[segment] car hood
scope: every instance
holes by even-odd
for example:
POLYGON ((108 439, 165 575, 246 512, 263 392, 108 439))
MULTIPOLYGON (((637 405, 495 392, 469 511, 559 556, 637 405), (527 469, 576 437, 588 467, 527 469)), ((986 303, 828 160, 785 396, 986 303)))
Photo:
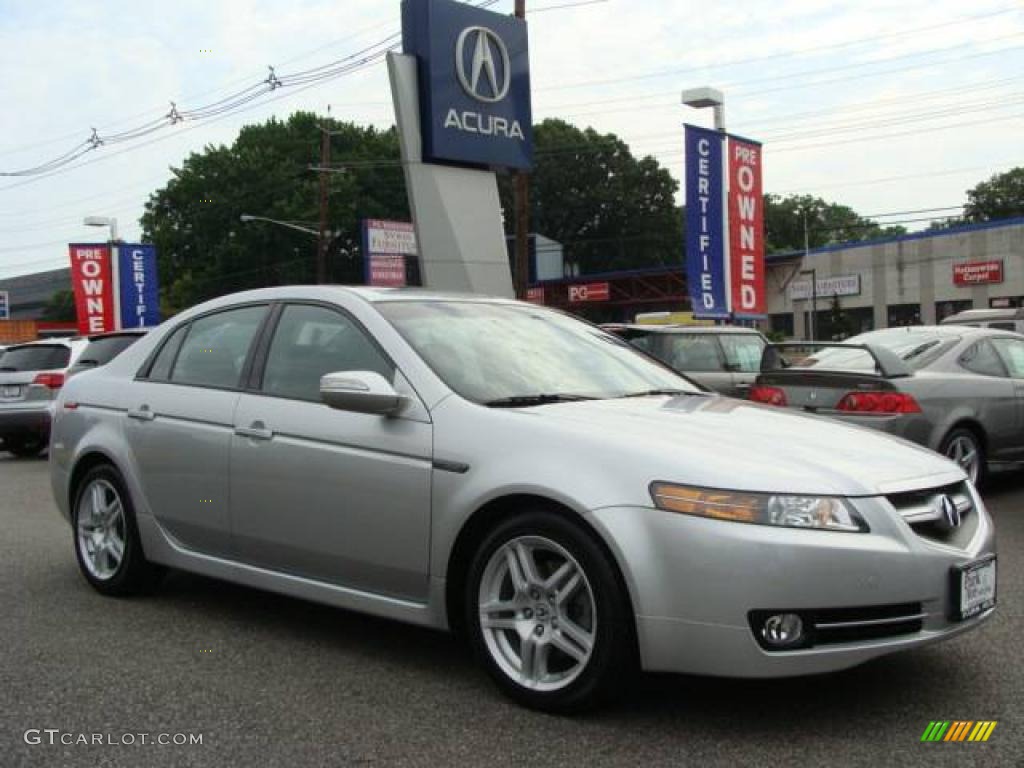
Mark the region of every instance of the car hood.
POLYGON ((671 396, 585 401, 528 408, 530 413, 579 434, 594 444, 642 452, 644 465, 651 468, 651 479, 738 490, 864 496, 890 493, 961 482, 966 475, 946 458, 914 444, 872 430, 818 417, 719 396, 671 396))

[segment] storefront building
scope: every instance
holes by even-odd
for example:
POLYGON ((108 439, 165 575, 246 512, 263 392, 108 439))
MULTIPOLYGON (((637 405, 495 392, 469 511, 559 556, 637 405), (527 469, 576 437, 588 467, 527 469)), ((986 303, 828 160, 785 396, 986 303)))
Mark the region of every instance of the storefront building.
POLYGON ((934 324, 954 313, 967 309, 1024 307, 1024 217, 853 244, 843 244, 802 252, 768 255, 766 281, 768 329, 799 340, 811 338, 812 279, 817 287, 816 339, 826 340, 882 328, 921 324, 934 324))

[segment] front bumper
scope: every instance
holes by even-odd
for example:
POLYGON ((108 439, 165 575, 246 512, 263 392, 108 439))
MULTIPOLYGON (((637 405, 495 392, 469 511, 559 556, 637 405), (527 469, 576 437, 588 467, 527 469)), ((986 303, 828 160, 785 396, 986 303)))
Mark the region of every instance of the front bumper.
POLYGON ((888 653, 946 639, 976 627, 991 615, 991 610, 965 622, 951 621, 950 569, 995 553, 994 528, 981 500, 974 494, 976 526, 968 545, 961 550, 919 537, 882 498, 851 500, 872 530, 861 534, 778 528, 712 520, 638 507, 603 508, 589 516, 617 556, 626 579, 635 611, 642 664, 648 670, 736 677, 777 677, 819 673, 847 668, 888 653), (919 604, 923 618, 917 631, 896 636, 826 644, 798 650, 771 651, 761 648, 748 620, 751 611, 812 611, 894 605, 919 604))

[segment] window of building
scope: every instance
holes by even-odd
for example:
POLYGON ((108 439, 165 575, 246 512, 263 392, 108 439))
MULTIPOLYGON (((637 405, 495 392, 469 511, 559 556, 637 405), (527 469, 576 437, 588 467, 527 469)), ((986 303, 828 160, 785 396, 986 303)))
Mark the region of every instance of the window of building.
POLYGON ((901 327, 921 324, 921 309, 919 304, 900 304, 898 305, 889 305, 887 309, 887 327, 901 327))

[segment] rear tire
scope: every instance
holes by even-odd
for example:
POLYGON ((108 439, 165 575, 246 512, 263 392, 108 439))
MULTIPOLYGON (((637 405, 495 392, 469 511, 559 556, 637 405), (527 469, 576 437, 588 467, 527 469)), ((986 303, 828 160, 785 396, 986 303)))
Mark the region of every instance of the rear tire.
POLYGON ((103 464, 90 469, 81 480, 75 490, 72 512, 72 530, 76 557, 83 576, 100 593, 111 596, 124 596, 145 593, 158 586, 165 569, 146 560, 139 537, 132 503, 119 472, 111 465, 103 464))
POLYGON ((977 487, 982 487, 988 478, 988 468, 983 443, 977 433, 967 427, 957 427, 950 431, 943 440, 940 446, 939 452, 959 465, 967 474, 972 483, 977 487))
POLYGON ((500 523, 482 541, 471 561, 465 587, 465 624, 475 655, 501 689, 516 702, 531 708, 559 714, 591 709, 609 699, 637 670, 635 624, 628 598, 613 563, 590 534, 578 524, 551 513, 538 510, 521 513, 500 523))

